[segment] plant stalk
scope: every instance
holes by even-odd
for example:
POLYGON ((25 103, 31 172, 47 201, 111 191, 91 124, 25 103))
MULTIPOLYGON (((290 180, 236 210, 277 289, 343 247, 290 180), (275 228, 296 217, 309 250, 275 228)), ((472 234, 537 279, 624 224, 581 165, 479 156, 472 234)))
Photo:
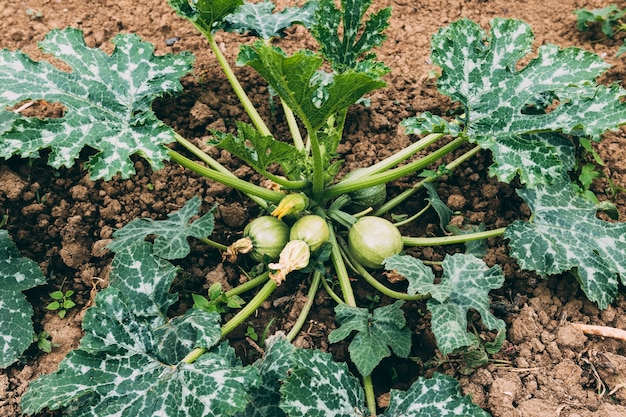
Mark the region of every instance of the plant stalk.
POLYGON ((169 155, 171 159, 182 166, 208 178, 216 181, 245 193, 262 207, 266 208, 268 204, 261 200, 269 201, 274 203, 278 203, 284 197, 283 193, 274 191, 252 184, 244 180, 239 179, 231 173, 227 174, 201 165, 187 158, 173 150, 169 150, 169 155))
POLYGON ((478 232, 460 235, 437 237, 402 237, 403 245, 412 247, 419 246, 435 246, 457 244, 500 236, 504 234, 506 227, 495 229, 488 231, 478 232))
POLYGON ((344 262, 338 242, 333 229, 332 224, 329 224, 330 236, 329 240, 332 244, 331 255, 331 260, 332 260, 345 303, 353 308, 357 306, 346 267, 344 262))
POLYGON ((262 303, 269 297, 276 288, 276 282, 270 278, 253 298, 234 316, 222 326, 221 333, 222 338, 224 337, 237 327, 259 308, 262 303))
MULTIPOLYGON (((373 215, 380 216, 386 213, 399 205, 422 188, 425 183, 434 181, 438 177, 432 176, 423 179, 416 184, 389 200, 375 211, 373 215)), ((450 170, 454 170, 460 165, 468 160, 479 152, 482 148, 475 146, 475 147, 461 155, 445 167, 450 170)))
POLYGON ((271 136, 271 132, 259 114, 242 87, 229 64, 220 49, 210 31, 203 32, 208 41, 210 46, 214 53, 222 69, 233 89, 253 123, 262 136, 271 136))
MULTIPOLYGON (((238 326, 257 310, 262 303, 267 299, 276 288, 276 284, 274 280, 268 280, 261 290, 257 293, 249 303, 243 308, 230 320, 221 327, 221 337, 223 338, 238 326)), ((196 347, 188 354, 182 360, 183 363, 191 364, 207 351, 207 349, 203 347, 196 347)), ((269 272, 266 272, 265 275, 269 276, 269 272)))
POLYGON ((294 340, 304 324, 313 304, 316 294, 320 284, 321 279, 323 274, 319 271, 316 270, 313 274, 313 278, 308 291, 307 296, 307 300, 299 314, 298 318, 286 337, 290 342, 294 340))
POLYGON ((326 188, 323 195, 323 199, 331 199, 340 195, 364 188, 389 182, 413 173, 430 165, 453 151, 466 142, 466 138, 457 138, 444 146, 424 157, 405 165, 376 174, 364 177, 360 174, 360 178, 353 180, 351 175, 348 181, 346 180, 326 188))
POLYGON ((370 374, 362 377, 363 382, 363 386, 365 393, 365 397, 367 406, 370 413, 370 417, 375 417, 377 414, 375 396, 372 378, 370 374))
POLYGON ((269 272, 266 272, 228 291, 224 294, 229 298, 233 296, 241 294, 255 288, 263 283, 268 280, 269 276, 269 272))

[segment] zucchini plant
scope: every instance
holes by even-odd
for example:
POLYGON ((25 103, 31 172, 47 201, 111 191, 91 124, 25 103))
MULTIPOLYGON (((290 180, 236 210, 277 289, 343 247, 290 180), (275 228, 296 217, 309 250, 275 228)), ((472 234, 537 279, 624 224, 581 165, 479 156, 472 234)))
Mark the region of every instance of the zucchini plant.
MULTIPOLYGON (((505 338, 505 323, 490 313, 488 291, 502 287, 505 278, 500 265, 489 267, 477 256, 463 252, 444 257, 441 277, 425 262, 401 252, 408 247, 470 243, 503 236, 521 267, 544 276, 571 272, 589 299, 605 309, 614 299, 626 271, 626 224, 601 221, 595 216, 599 206, 576 187, 577 150, 586 143, 600 140, 602 133, 626 123, 625 91, 617 86, 598 86, 594 81, 608 66, 597 56, 581 49, 543 45, 524 67, 517 65, 532 52, 533 35, 527 23, 509 19, 492 19, 489 33, 470 20, 462 19, 436 32, 432 38, 432 62, 442 68, 437 87, 457 104, 456 117, 445 118, 425 112, 402 122, 407 132, 417 138, 410 146, 372 165, 341 176, 342 159, 338 153, 349 108, 370 93, 385 86, 384 77, 391 69, 377 60, 372 50, 383 43, 391 9, 368 12, 371 0, 322 0, 275 12, 272 2, 245 3, 241 0, 169 0, 174 10, 201 31, 252 123, 236 122, 236 131, 211 131, 211 144, 230 152, 275 185, 274 190, 242 179, 158 119, 150 108, 154 98, 181 92, 180 78, 192 71, 192 54, 153 56, 153 46, 134 35, 117 35, 112 55, 85 46, 80 30, 52 30, 40 46, 73 69, 66 73, 45 62, 34 62, 21 52, 1 51, 0 65, 0 157, 34 157, 43 149, 50 149, 48 162, 52 167, 72 166, 85 146, 97 152, 84 164, 93 180, 130 177, 134 172, 130 157, 137 154, 159 170, 168 160, 242 192, 262 209, 262 215, 246 226, 244 239, 229 244, 209 239, 214 226, 212 210, 191 222, 201 209, 198 196, 164 221, 137 219, 114 233, 111 285, 100 292, 84 318, 85 337, 54 373, 34 381, 21 402, 26 413, 63 408, 76 415, 131 415, 376 416, 372 371, 390 354, 406 359, 411 354, 412 330, 406 325, 405 302, 426 299, 438 348, 444 356, 469 348, 497 352, 505 338), (402 236, 402 224, 418 220, 420 212, 394 225, 389 219, 398 207, 424 189, 444 228, 448 214, 439 202, 433 183, 482 151, 489 151, 494 161, 488 172, 507 184, 517 178, 522 185, 518 194, 532 209, 531 219, 493 230, 451 233, 438 237, 402 236), (166 314, 178 296, 168 291, 177 270, 170 261, 189 255, 189 236, 222 250, 230 261, 247 254, 266 268, 262 274, 223 294, 226 300, 260 288, 231 319, 223 323, 216 310, 195 308, 176 318, 166 314), (309 298, 292 330, 270 339, 265 356, 252 366, 243 366, 224 338, 253 314, 283 281, 306 278, 309 298), (218 30, 247 33, 260 39, 240 47, 237 64, 250 66, 266 81, 284 109, 291 140, 276 139, 253 105, 214 39, 218 30), (337 328, 328 335, 331 343, 349 339, 349 355, 362 380, 360 384, 345 363, 334 363, 328 353, 292 347, 321 286, 336 302, 337 328), (293 24, 305 25, 320 48, 288 54, 271 42, 293 24), (371 310, 358 306, 350 275, 359 275, 377 291, 397 301, 371 310), (21 102, 39 99, 63 103, 66 113, 59 119, 27 118, 17 111, 21 102), (382 267, 406 277, 406 291, 391 290, 373 275, 382 267), (491 341, 482 341, 467 329, 469 309, 479 313, 484 327, 493 332, 491 341), (386 184, 402 177, 415 183, 397 195, 388 195, 386 184), (338 294, 327 281, 335 280, 338 294)), ((430 379, 418 378, 408 392, 393 391, 385 416, 431 416, 454 410, 455 415, 487 415, 460 394, 455 382, 440 374, 430 379)))

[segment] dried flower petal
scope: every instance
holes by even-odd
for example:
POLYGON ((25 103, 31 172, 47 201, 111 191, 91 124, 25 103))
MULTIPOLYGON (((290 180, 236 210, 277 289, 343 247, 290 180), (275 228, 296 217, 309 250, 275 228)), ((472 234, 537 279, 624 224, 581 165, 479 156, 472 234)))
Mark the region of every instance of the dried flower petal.
POLYGON ((268 267, 276 272, 270 273, 270 278, 274 280, 278 286, 280 285, 291 271, 303 269, 308 265, 310 258, 310 252, 309 247, 304 241, 298 240, 293 240, 288 242, 281 252, 278 263, 270 263, 268 267))

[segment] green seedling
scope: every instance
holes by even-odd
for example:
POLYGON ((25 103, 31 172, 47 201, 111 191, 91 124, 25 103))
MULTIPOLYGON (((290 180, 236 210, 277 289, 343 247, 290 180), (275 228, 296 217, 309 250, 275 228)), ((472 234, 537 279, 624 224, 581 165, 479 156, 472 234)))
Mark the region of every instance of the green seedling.
POLYGON ((68 290, 63 293, 63 287, 65 283, 65 278, 59 290, 50 293, 50 297, 54 300, 46 306, 47 310, 56 311, 60 318, 64 318, 66 315, 68 310, 75 306, 75 302, 71 299, 74 294, 74 290, 68 290))

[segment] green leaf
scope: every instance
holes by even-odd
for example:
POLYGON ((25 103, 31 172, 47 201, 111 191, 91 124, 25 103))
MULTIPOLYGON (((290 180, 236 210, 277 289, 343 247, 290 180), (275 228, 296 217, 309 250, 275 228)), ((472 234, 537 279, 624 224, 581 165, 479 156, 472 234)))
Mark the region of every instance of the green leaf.
POLYGON ((51 292, 50 295, 51 298, 56 300, 60 300, 64 298, 64 295, 62 291, 53 291, 55 292, 51 292))
POLYGON ((408 283, 407 293, 410 295, 421 294, 430 294, 432 298, 441 302, 445 302, 453 291, 449 281, 443 281, 438 284, 434 283, 436 278, 431 268, 427 266, 420 260, 411 256, 405 255, 394 255, 385 259, 384 264, 386 270, 394 270, 407 279, 408 283))
POLYGON ((26 414, 35 414, 45 408, 53 410, 64 407, 77 416, 150 415, 185 417, 192 415, 215 416, 231 415, 244 409, 248 402, 247 391, 260 383, 258 372, 252 367, 242 367, 232 348, 223 344, 217 345, 220 339, 219 315, 192 308, 183 316, 169 320, 162 312, 173 301, 167 293, 166 282, 172 283, 173 274, 166 272, 164 278, 141 267, 144 263, 153 264, 166 263, 145 249, 148 243, 139 243, 128 249, 126 261, 113 265, 111 275, 125 275, 124 279, 112 279, 111 284, 97 295, 95 305, 86 311, 83 323, 85 334, 78 349, 71 352, 61 363, 57 371, 33 381, 22 398, 21 407, 26 414), (192 364, 180 362, 195 347, 211 349, 192 364))
POLYGON ((437 133, 448 134, 456 136, 460 134, 461 131, 458 124, 450 123, 441 117, 428 112, 425 112, 418 116, 405 119, 400 123, 405 129, 405 134, 421 135, 427 133, 437 133))
POLYGON ((3 330, 0 336, 0 368, 4 369, 16 361, 20 356, 33 342, 35 335, 31 319, 33 313, 33 309, 22 292, 29 289, 46 283, 45 277, 35 262, 27 258, 21 257, 19 251, 10 238, 6 230, 0 230, 0 325, 3 330))
POLYGON ((487 417, 491 415, 474 404, 469 397, 462 395, 458 382, 450 376, 439 373, 435 373, 432 378, 427 379, 422 377, 418 378, 405 393, 394 389, 391 390, 389 405, 382 417, 435 417, 452 416, 475 417, 487 417))
POLYGON ((318 350, 304 349, 297 349, 292 356, 292 366, 289 376, 284 382, 280 389, 282 400, 280 407, 289 417, 349 417, 364 416, 369 414, 364 400, 364 393, 358 380, 350 373, 346 364, 334 362, 330 354, 318 350))
POLYGON ((348 337, 353 331, 357 332, 349 346, 350 357, 362 375, 370 375, 382 359, 391 355, 390 347, 397 356, 405 358, 409 356, 411 345, 411 331, 406 326, 406 321, 401 306, 405 303, 399 300, 392 304, 377 308, 371 315, 366 308, 351 307, 341 303, 335 308, 336 314, 336 320, 340 323, 340 327, 332 331, 329 335, 329 342, 335 343, 348 337))
POLYGON ((114 37, 115 48, 111 56, 98 49, 89 48, 85 45, 81 31, 74 29, 52 30, 41 44, 42 51, 53 55, 71 67, 71 72, 62 71, 44 61, 35 62, 21 52, 0 51, 0 114, 8 112, 11 107, 26 100, 43 100, 62 103, 65 113, 61 118, 49 119, 14 117, 10 128, 0 135, 0 157, 8 158, 15 154, 24 157, 38 156, 38 151, 48 148, 52 150, 47 162, 53 167, 72 166, 84 148, 89 147, 98 151, 85 164, 92 179, 110 179, 118 173, 124 179, 135 173, 132 155, 140 155, 157 171, 169 157, 165 144, 175 141, 175 135, 172 129, 156 118, 150 106, 156 98, 181 91, 180 78, 192 70, 193 55, 188 54, 153 56, 154 45, 140 40, 136 35, 125 34, 114 37))
POLYGON ((285 172, 290 172, 293 166, 297 165, 297 161, 304 158, 303 153, 298 151, 295 147, 287 143, 278 141, 271 136, 263 136, 251 125, 241 122, 237 122, 238 135, 228 134, 216 131, 211 131, 219 140, 215 141, 211 141, 211 144, 226 150, 240 158, 259 172, 264 173, 269 166, 274 163, 278 164, 283 168, 285 172))
POLYGON ((322 127, 330 117, 340 110, 345 109, 356 102, 367 93, 386 85, 383 81, 377 80, 368 74, 351 71, 335 75, 330 85, 324 85, 323 92, 328 95, 321 103, 317 98, 321 92, 320 88, 322 81, 316 74, 324 61, 321 57, 307 50, 300 51, 290 56, 286 56, 283 51, 259 41, 252 46, 245 45, 241 47, 237 61, 238 65, 248 65, 254 68, 267 81, 280 97, 309 128, 316 131, 322 127))
POLYGON ((427 201, 429 201, 432 207, 436 212, 440 220, 440 227, 442 231, 445 231, 447 226, 451 219, 453 214, 452 210, 441 200, 438 194, 434 185, 427 182, 423 184, 427 191, 428 195, 427 201))
POLYGON ((375 57, 370 51, 375 47, 381 45, 386 38, 382 33, 389 25, 389 19, 391 15, 391 6, 371 14, 366 22, 362 21, 371 4, 371 0, 341 0, 341 9, 336 8, 334 0, 321 0, 316 15, 316 21, 312 28, 312 33, 320 45, 321 52, 330 63, 335 71, 342 73, 349 69, 367 72, 379 78, 390 70, 385 65, 374 63, 375 57))
POLYGON ((552 275, 572 271, 578 278, 587 297, 603 310, 618 294, 618 274, 624 283, 626 275, 626 223, 610 223, 599 220, 596 216, 596 205, 588 200, 579 196, 566 184, 557 184, 553 186, 539 187, 533 190, 523 189, 517 192, 529 205, 533 213, 529 222, 517 221, 506 228, 505 237, 509 239, 511 255, 516 258, 521 268, 535 271, 542 276, 552 275))
POLYGON ((449 285, 452 289, 449 297, 444 303, 434 299, 428 299, 427 306, 432 315, 431 325, 439 349, 443 355, 449 354, 459 348, 469 346, 475 346, 479 344, 476 335, 467 331, 467 316, 470 308, 479 313, 485 326, 500 333, 505 331, 505 323, 490 312, 490 302, 488 294, 491 289, 498 289, 503 285, 505 277, 498 265, 490 268, 480 259, 470 255, 459 254, 445 256, 442 266, 444 271, 440 285, 449 285))
POLYGON ((279 407, 281 396, 279 390, 284 380, 286 379, 293 365, 293 355, 296 349, 283 334, 279 333, 266 339, 266 349, 263 357, 253 364, 257 368, 262 380, 260 385, 250 392, 250 402, 244 413, 237 414, 237 417, 282 417, 286 415, 279 407))
POLYGON ((61 306, 61 305, 58 301, 54 301, 54 302, 49 303, 46 308, 49 310, 53 311, 58 310, 61 306))
POLYGON ((279 36, 284 35, 284 30, 298 23, 310 28, 314 20, 314 13, 318 6, 317 1, 308 1, 301 7, 287 7, 279 12, 274 12, 275 4, 269 0, 254 4, 247 2, 238 8, 236 12, 225 17, 225 23, 224 30, 229 32, 248 33, 266 40, 279 36))
POLYGON ((592 24, 596 23, 600 23, 602 32, 608 37, 612 38, 614 34, 613 25, 619 25, 619 19, 626 15, 626 10, 621 10, 615 5, 610 5, 606 7, 591 10, 581 9, 574 10, 574 13, 577 17, 577 26, 579 31, 587 31, 592 24))
POLYGON ((200 218, 191 222, 191 218, 198 214, 202 201, 199 196, 194 196, 179 210, 168 215, 168 219, 157 221, 147 218, 136 219, 113 233, 114 241, 107 246, 111 251, 116 252, 135 242, 141 242, 149 235, 156 235, 153 248, 155 255, 168 260, 184 258, 191 252, 187 237, 194 237, 200 239, 209 236, 213 231, 214 223, 213 208, 200 218))
POLYGON ((437 81, 441 92, 460 102, 465 113, 459 120, 466 125, 465 132, 471 141, 491 150, 495 161, 489 172, 507 183, 518 173, 522 182, 532 186, 557 182, 567 173, 568 164, 560 159, 561 153, 556 147, 565 145, 562 139, 557 146, 553 142, 556 133, 579 136, 589 136, 596 140, 608 129, 614 129, 626 122, 626 105, 621 99, 626 93, 618 86, 596 86, 595 80, 609 65, 596 55, 576 48, 560 49, 552 44, 538 47, 537 56, 521 69, 517 69, 518 62, 532 52, 533 35, 528 25, 520 21, 505 19, 492 19, 490 33, 486 34, 479 25, 466 19, 462 19, 441 30, 432 38, 432 61, 442 68, 442 75, 437 81))
POLYGON ((413 294, 417 291, 424 294, 430 293, 432 297, 426 304, 432 315, 431 326, 441 353, 446 355, 461 347, 478 345, 479 342, 475 335, 467 332, 467 315, 470 308, 476 311, 481 315, 484 325, 491 330, 497 330, 499 334, 505 330, 505 323, 492 315, 489 309, 490 303, 488 296, 489 290, 500 288, 504 282, 504 276, 499 266, 488 268, 481 259, 465 254, 455 254, 444 259, 442 266, 444 271, 439 284, 434 284, 435 277, 431 269, 425 266, 420 260, 407 255, 395 255, 385 260, 385 269, 394 270, 409 280, 409 294, 413 294))
POLYGON ((225 17, 235 12, 235 10, 245 2, 241 0, 169 0, 168 2, 178 15, 189 20, 195 26, 205 34, 209 34, 223 26, 225 17))

